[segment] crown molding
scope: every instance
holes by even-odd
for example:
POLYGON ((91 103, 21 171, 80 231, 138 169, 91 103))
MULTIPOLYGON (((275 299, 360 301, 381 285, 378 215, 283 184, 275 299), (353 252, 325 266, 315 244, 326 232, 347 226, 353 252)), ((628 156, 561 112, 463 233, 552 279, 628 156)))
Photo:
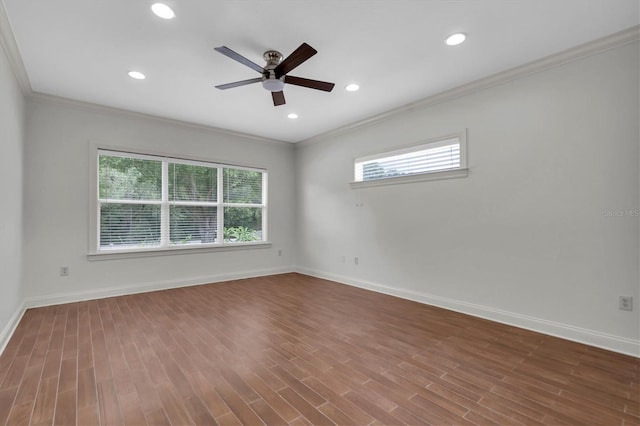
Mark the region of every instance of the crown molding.
POLYGON ((0 0, 0 44, 6 55, 23 94, 23 95, 27 96, 32 93, 32 87, 15 39, 2 0, 0 0))
POLYGON ((181 120, 164 117, 93 103, 52 95, 32 91, 27 97, 31 101, 38 103, 54 105, 58 105, 83 111, 89 111, 98 113, 118 116, 131 119, 139 119, 153 121, 160 123, 189 129, 207 133, 214 133, 225 135, 272 144, 279 146, 292 147, 293 143, 246 133, 181 120))
POLYGON ((560 52, 474 81, 443 92, 438 93, 418 101, 407 104, 357 122, 346 125, 297 142, 295 146, 304 146, 316 143, 378 123, 409 111, 430 106, 448 101, 534 74, 557 67, 624 45, 640 40, 640 25, 615 33, 560 52))
POLYGON ((278 144, 305 146, 335 137, 385 120, 408 111, 441 103, 479 91, 493 87, 578 60, 630 43, 640 40, 640 24, 610 35, 510 69, 428 97, 362 120, 293 143, 225 129, 174 119, 167 118, 50 95, 34 92, 12 31, 2 0, 0 0, 0 45, 6 54, 11 67, 24 95, 36 101, 61 104, 78 108, 138 118, 144 118, 204 131, 213 131, 229 135, 278 144))

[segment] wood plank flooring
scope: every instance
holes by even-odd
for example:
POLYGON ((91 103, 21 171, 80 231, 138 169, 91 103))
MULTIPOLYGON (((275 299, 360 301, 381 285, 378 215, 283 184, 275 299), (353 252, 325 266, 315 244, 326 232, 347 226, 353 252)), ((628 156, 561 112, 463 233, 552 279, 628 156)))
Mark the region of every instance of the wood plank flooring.
POLYGON ((550 424, 619 425, 640 424, 640 395, 638 359, 400 299, 298 274, 287 274, 69 304, 28 310, 0 359, 0 425, 47 424, 73 425, 114 424, 284 425, 455 424, 550 424))

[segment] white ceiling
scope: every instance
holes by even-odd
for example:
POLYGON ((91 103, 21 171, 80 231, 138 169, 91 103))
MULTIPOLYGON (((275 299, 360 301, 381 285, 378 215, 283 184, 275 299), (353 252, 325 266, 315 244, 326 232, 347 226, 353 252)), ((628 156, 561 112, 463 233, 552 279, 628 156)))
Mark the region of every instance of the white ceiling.
POLYGON ((2 0, 33 91, 292 142, 296 142, 358 121, 478 79, 639 24, 639 0, 289 0, 166 0, 178 16, 169 22, 150 13, 151 0, 2 0), (305 41, 319 51, 290 75, 335 82, 337 87, 330 93, 288 85, 284 88, 287 104, 274 108, 270 93, 257 84, 220 91, 214 85, 260 76, 254 71, 212 50, 223 44, 263 66, 262 52, 274 48, 286 56, 305 41), (459 30, 469 34, 467 42, 455 48, 444 45, 444 37, 459 30), (135 81, 126 75, 130 69, 145 72, 147 80, 135 81), (362 89, 354 94, 344 91, 345 84, 357 81, 362 89), (291 111, 300 115, 296 121, 286 118, 291 111))

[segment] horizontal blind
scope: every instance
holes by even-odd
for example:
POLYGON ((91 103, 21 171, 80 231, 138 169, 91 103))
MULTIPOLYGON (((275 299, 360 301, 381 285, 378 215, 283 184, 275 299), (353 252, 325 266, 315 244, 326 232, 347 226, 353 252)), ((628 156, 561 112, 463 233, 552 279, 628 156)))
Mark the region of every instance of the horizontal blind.
POLYGON ((199 244, 214 243, 217 236, 217 207, 198 206, 170 205, 170 240, 171 244, 199 244))
POLYGON ((235 203, 258 204, 262 204, 262 188, 263 174, 260 172, 241 169, 225 168, 223 175, 223 199, 225 203, 235 203))
POLYGON ((168 196, 170 201, 190 201, 213 202, 217 202, 217 168, 213 167, 195 165, 189 164, 169 163, 168 168, 168 196))
POLYGON ((432 172, 457 168, 461 167, 460 141, 441 146, 431 147, 419 146, 415 151, 405 152, 398 154, 386 156, 381 156, 375 159, 360 161, 356 160, 355 166, 356 170, 356 181, 363 181, 415 174, 432 172))
POLYGON ((100 248, 152 247, 160 245, 161 227, 161 206, 156 204, 152 205, 119 203, 102 203, 100 207, 100 248))

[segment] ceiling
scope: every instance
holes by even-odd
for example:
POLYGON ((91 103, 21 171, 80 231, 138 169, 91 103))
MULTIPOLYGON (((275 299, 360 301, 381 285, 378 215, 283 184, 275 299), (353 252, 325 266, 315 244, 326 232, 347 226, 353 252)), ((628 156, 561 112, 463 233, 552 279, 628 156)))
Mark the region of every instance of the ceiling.
POLYGON ((478 79, 639 24, 639 0, 289 0, 166 0, 176 13, 175 20, 162 20, 150 12, 151 0, 0 0, 3 4, 33 91, 290 142, 296 142, 376 115, 478 79), (304 41, 319 51, 290 75, 337 83, 332 93, 288 85, 284 88, 287 104, 274 108, 270 94, 259 83, 222 91, 216 85, 260 76, 255 71, 212 50, 223 44, 262 66, 264 50, 277 49, 286 57, 304 41), (454 48, 443 42, 447 35, 461 31, 469 34, 466 42, 454 48), (126 74, 132 69, 146 73, 146 80, 133 80, 126 74), (356 81, 362 89, 347 93, 343 86, 356 81), (286 117, 294 111, 300 118, 293 120, 286 117))

